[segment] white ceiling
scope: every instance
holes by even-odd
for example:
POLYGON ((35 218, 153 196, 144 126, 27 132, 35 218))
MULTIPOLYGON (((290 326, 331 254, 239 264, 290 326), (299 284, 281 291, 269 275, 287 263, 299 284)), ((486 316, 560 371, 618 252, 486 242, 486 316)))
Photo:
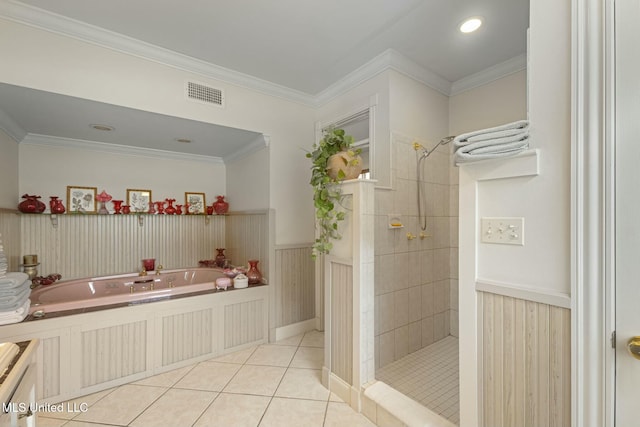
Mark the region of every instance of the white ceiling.
MULTIPOLYGON (((32 0, 13 1, 0 0, 0 6, 23 7, 61 19, 67 23, 87 24, 166 49, 311 97, 317 96, 335 83, 385 52, 396 52, 446 82, 453 83, 525 53, 529 11, 529 0, 184 0, 178 1, 156 0, 32 0), (469 16, 482 16, 485 24, 476 33, 463 34, 458 31, 459 24, 469 16)), ((257 134, 188 120, 174 118, 0 84, 0 109, 26 132, 83 140, 90 140, 218 157, 225 157, 255 141, 257 134), (98 122, 112 124, 118 132, 97 134, 87 124, 98 122), (179 145, 174 138, 192 138, 196 143, 179 145)))

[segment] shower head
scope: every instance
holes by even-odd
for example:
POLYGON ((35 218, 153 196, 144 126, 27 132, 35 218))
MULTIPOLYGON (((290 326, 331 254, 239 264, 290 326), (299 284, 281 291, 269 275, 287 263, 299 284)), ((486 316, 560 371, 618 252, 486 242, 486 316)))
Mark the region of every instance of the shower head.
POLYGON ((448 144, 449 143, 455 139, 455 136, 449 136, 442 138, 434 147, 429 150, 426 149, 421 145, 416 142, 414 142, 414 148, 415 150, 422 149, 422 153, 420 157, 421 158, 425 158, 427 157, 435 151, 439 146, 448 144))

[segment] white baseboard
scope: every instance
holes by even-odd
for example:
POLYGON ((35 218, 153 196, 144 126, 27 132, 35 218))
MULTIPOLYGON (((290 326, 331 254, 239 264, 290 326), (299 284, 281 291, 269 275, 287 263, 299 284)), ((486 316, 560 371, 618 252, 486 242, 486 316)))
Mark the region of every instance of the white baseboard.
POLYGON ((316 318, 311 319, 277 328, 276 327, 275 336, 276 341, 288 338, 316 329, 316 318))

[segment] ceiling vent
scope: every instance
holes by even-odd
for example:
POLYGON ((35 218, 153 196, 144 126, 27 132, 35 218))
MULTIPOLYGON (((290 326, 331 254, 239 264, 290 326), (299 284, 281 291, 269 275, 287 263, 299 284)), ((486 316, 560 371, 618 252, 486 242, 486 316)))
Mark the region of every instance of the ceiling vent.
POLYGON ((215 88, 199 83, 188 81, 186 85, 186 93, 187 99, 201 102, 218 106, 224 106, 223 90, 215 88))

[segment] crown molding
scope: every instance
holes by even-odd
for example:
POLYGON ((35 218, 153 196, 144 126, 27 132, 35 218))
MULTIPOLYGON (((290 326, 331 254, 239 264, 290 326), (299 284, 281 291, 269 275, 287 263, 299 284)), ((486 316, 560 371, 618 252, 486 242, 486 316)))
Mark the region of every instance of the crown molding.
POLYGON ((257 91, 265 94, 289 100, 309 106, 315 106, 315 100, 312 95, 232 70, 136 39, 108 30, 12 0, 10 1, 0 1, 0 17, 16 22, 51 32, 74 38, 78 40, 114 50, 221 81, 257 91))
POLYGON ((270 145, 270 137, 266 135, 262 134, 257 136, 254 141, 231 154, 223 158, 225 164, 233 163, 234 162, 249 154, 257 151, 270 145))
POLYGON ((121 155, 138 156, 138 157, 180 160, 194 161, 218 164, 224 164, 223 159, 219 157, 191 154, 162 150, 137 147, 128 146, 85 140, 67 138, 44 135, 30 133, 19 143, 22 145, 30 145, 43 146, 57 148, 67 148, 121 155))
POLYGON ((321 106, 349 90, 370 79, 378 74, 387 70, 392 69, 408 76, 432 88, 445 95, 449 95, 451 83, 437 74, 425 68, 396 51, 392 49, 388 49, 382 53, 319 93, 316 97, 316 106, 321 106))
POLYGON ((11 138, 18 143, 24 139, 27 134, 28 133, 0 108, 0 128, 11 138))
POLYGON ((527 57, 525 53, 476 73, 456 81, 451 86, 450 96, 453 96, 477 87, 485 85, 491 82, 523 70, 527 69, 527 57))

